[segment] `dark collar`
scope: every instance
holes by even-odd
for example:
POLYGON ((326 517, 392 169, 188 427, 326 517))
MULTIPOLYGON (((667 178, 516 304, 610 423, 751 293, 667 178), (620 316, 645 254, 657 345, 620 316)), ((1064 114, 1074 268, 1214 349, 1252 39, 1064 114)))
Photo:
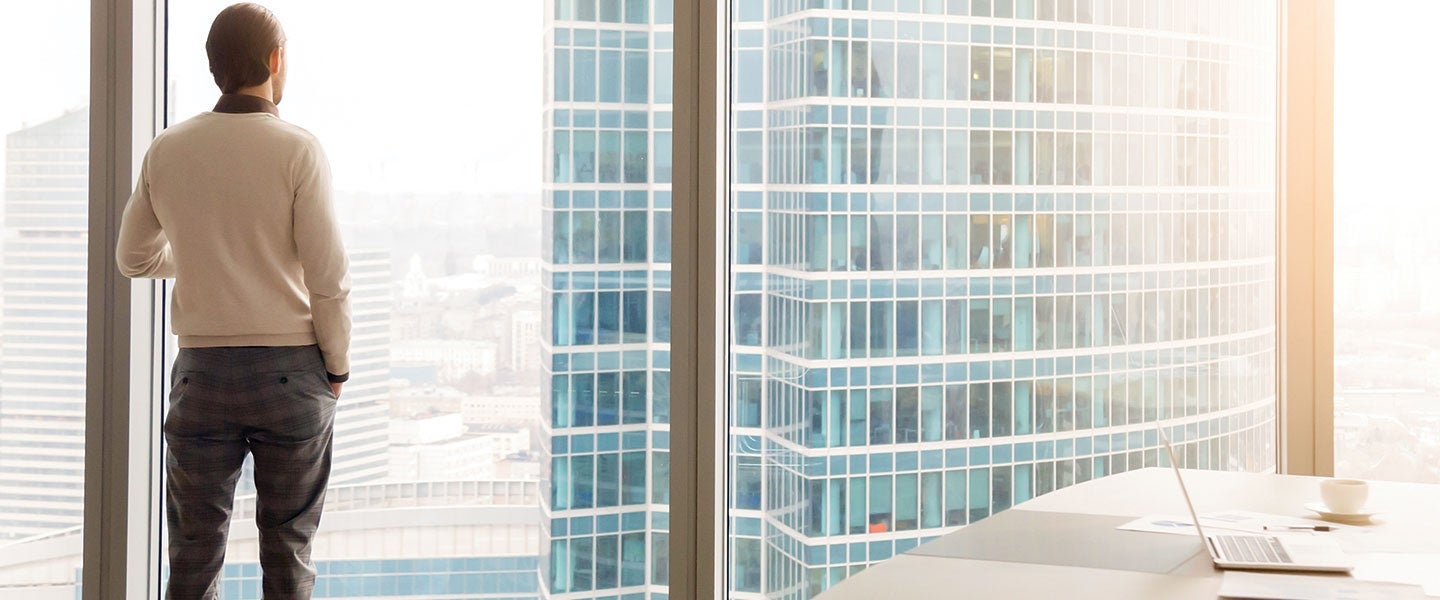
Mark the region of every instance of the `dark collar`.
POLYGON ((222 94, 214 107, 213 112, 238 114, 247 113, 258 113, 263 112, 279 117, 278 107, 270 101, 260 97, 236 93, 238 94, 222 94))

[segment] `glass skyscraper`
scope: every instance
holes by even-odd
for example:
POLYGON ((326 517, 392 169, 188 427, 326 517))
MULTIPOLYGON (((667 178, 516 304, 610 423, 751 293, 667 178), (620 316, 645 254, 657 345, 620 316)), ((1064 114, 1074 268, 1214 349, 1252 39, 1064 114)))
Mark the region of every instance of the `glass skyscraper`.
MULTIPOLYGON (((1160 464, 1157 429, 1166 429, 1187 468, 1264 470, 1274 468, 1275 5, 1268 2, 1020 0, 733 0, 730 6, 730 390, 730 592, 737 597, 808 598, 871 564, 1037 495, 1111 473, 1160 464)), ((670 27, 667 7, 643 1, 556 0, 547 16, 546 316, 551 462, 549 591, 561 597, 637 597, 664 592, 666 460, 670 27)))
POLYGON ((379 481, 388 475, 390 437, 387 404, 390 400, 391 354, 391 319, 393 315, 391 257, 390 251, 357 245, 349 250, 352 312, 351 374, 337 407, 335 427, 335 453, 331 479, 332 486, 379 481))
POLYGON ((548 500, 550 543, 545 582, 552 597, 613 597, 629 599, 665 596, 668 582, 670 261, 671 103, 673 24, 670 0, 554 0, 546 9, 547 79, 545 99, 544 272, 543 360, 546 364, 551 488, 548 500))
POLYGON ((1275 5, 1269 2, 830 0, 735 0, 732 44, 732 471, 732 589, 735 597, 808 598, 869 565, 1039 494, 1108 474, 1159 464, 1157 428, 1164 427, 1188 468, 1261 470, 1274 468, 1274 225, 1275 5))

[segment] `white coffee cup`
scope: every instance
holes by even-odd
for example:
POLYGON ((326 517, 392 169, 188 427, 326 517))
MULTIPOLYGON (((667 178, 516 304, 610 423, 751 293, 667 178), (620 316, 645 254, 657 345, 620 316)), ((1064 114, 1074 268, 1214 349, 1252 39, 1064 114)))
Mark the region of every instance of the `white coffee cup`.
POLYGON ((1365 481, 1353 479, 1327 479, 1320 483, 1321 498, 1328 509, 1334 513, 1343 514, 1351 514, 1360 512, 1364 507, 1368 497, 1368 485, 1365 481))

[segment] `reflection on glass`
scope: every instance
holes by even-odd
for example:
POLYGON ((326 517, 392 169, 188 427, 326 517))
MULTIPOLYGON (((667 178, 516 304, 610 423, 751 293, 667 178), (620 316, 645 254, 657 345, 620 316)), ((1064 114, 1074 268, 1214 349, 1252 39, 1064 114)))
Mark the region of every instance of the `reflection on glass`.
POLYGON ((991 73, 991 49, 984 47, 972 47, 970 55, 971 83, 970 88, 971 92, 970 96, 971 100, 987 101, 991 99, 992 80, 991 73))
POLYGON ((1014 76, 1014 51, 1008 48, 1002 49, 996 48, 993 57, 993 100, 1007 102, 1012 100, 1012 88, 1014 76))
POLYGON ((897 3, 784 3, 732 0, 731 149, 764 171, 739 170, 729 181, 731 219, 731 382, 760 381, 758 416, 750 386, 731 436, 735 464, 762 464, 764 499, 738 501, 732 510, 736 597, 815 596, 869 565, 1040 494, 1109 474, 1160 463, 1152 440, 1112 428, 1184 418, 1205 422, 1210 434, 1181 443, 1181 462, 1199 468, 1266 470, 1273 455, 1273 392, 1272 281, 1240 266, 1273 264, 1273 172, 1241 166, 1273 163, 1274 39, 1272 5, 1223 0, 1162 23, 1130 3, 1098 10, 1084 0, 920 0, 897 3), (1222 25, 1208 47, 1180 41, 1199 21, 1222 25), (822 548, 844 542, 853 551, 796 558, 795 547, 822 548), (749 555, 758 543, 764 575, 756 584, 749 555), (1216 336, 1243 341, 1214 351, 1216 336), (1240 410, 1244 425, 1214 413, 1240 410), (1229 272, 1202 284, 1195 273, 1229 272))

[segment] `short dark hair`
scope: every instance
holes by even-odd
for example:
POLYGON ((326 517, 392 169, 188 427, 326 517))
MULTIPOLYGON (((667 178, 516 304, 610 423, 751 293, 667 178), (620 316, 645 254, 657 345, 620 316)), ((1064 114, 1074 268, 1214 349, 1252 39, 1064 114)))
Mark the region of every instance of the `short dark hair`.
POLYGON ((206 48, 210 70, 217 85, 223 93, 234 93, 240 89, 262 84, 270 78, 269 59, 272 52, 285 43, 285 36, 279 21, 270 10, 257 4, 246 2, 229 6, 219 13, 212 24, 206 43, 206 48))

